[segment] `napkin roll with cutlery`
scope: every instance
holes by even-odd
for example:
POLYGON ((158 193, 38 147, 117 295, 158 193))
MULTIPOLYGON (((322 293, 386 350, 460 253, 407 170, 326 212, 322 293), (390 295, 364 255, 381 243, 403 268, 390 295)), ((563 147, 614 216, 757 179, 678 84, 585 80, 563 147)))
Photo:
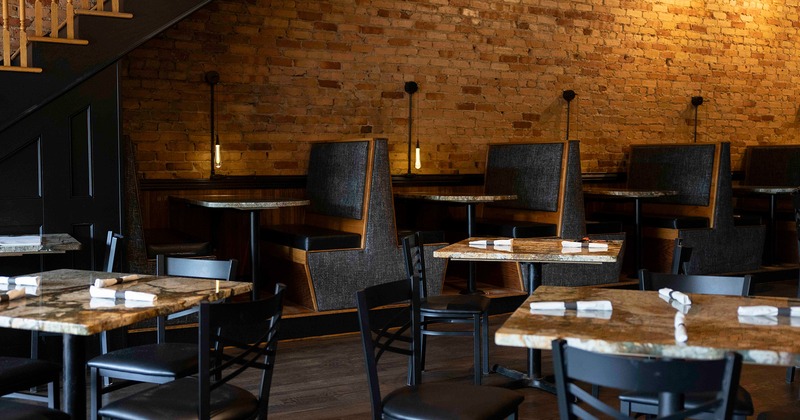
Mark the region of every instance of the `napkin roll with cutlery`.
POLYGON ((8 302, 12 300, 18 299, 25 296, 25 289, 14 289, 0 294, 0 303, 4 302, 8 302))
POLYGON ((531 302, 530 305, 531 310, 566 310, 589 311, 612 311, 612 305, 610 301, 604 300, 600 300, 598 301, 587 301, 565 302, 548 301, 544 302, 531 302))
POLYGON ((739 306, 737 313, 741 316, 781 316, 800 317, 800 307, 788 307, 782 308, 764 305, 760 305, 756 306, 739 306))
POLYGON ((675 340, 678 342, 686 342, 688 339, 688 335, 686 330, 685 321, 685 316, 682 312, 678 311, 675 315, 674 319, 675 335, 675 340))
POLYGON ((40 276, 24 276, 12 277, 0 276, 0 284, 20 285, 27 286, 39 286, 40 282, 40 276))
POLYGON ((115 278, 99 279, 95 279, 94 286, 102 288, 103 287, 108 287, 126 282, 130 282, 144 277, 136 274, 132 274, 134 275, 129 275, 115 278))
POLYGON ((684 305, 691 305, 692 302, 688 295, 678 291, 668 288, 663 288, 658 291, 659 295, 673 299, 680 303, 684 305))
POLYGON ((158 299, 155 294, 142 292, 138 292, 126 290, 120 290, 90 286, 90 294, 92 298, 122 299, 129 300, 134 300, 152 302, 158 299))

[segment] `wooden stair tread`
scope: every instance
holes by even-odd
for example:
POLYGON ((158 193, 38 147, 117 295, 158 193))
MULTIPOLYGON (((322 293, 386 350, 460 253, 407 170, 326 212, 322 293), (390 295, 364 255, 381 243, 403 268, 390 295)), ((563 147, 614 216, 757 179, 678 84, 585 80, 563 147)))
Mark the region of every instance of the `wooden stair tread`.
POLYGON ((114 18, 118 18, 129 19, 133 18, 133 14, 121 12, 103 11, 91 10, 79 9, 75 11, 75 15, 97 16, 114 18))
POLYGON ((0 65, 0 66, 0 71, 24 72, 29 73, 41 73, 43 68, 33 67, 10 66, 0 65))
POLYGON ((29 36, 27 41, 34 42, 43 42, 64 44, 75 45, 88 45, 88 40, 78 39, 59 38, 55 37, 43 36, 29 36))

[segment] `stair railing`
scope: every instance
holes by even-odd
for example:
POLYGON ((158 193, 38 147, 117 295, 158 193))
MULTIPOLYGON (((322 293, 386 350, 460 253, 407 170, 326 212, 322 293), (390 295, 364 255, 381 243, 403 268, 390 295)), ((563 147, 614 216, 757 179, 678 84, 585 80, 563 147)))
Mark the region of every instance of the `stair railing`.
POLYGON ((116 18, 133 18, 132 14, 120 12, 120 0, 79 0, 77 6, 73 0, 50 0, 49 12, 41 0, 35 0, 33 8, 34 17, 31 22, 26 22, 26 0, 18 0, 17 16, 13 16, 9 5, 17 0, 0 0, 2 7, 2 44, 3 52, 0 70, 24 72, 42 72, 41 68, 32 66, 28 54, 28 47, 31 42, 45 42, 78 45, 87 45, 89 40, 77 39, 75 33, 75 18, 79 15, 101 16, 116 18), (63 12, 64 19, 59 18, 63 12), (110 5, 110 10, 105 9, 110 5), (33 33, 28 35, 29 30, 33 33))

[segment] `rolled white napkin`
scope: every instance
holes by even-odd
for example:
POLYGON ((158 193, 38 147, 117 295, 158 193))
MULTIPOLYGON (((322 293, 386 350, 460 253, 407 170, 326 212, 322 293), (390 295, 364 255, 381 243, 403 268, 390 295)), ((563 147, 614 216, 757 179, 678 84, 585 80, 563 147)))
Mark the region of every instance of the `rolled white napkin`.
POLYGON ((663 296, 668 297, 677 301, 683 305, 690 305, 692 304, 691 300, 688 295, 678 291, 668 288, 659 289, 659 295, 663 296))
MULTIPOLYGON (((583 311, 579 310, 575 312, 577 318, 610 319, 612 315, 612 311, 596 310, 591 310, 583 311)), ((563 309, 551 309, 547 310, 537 309, 531 309, 530 312, 532 315, 555 316, 566 316, 566 310, 562 308, 563 309)))
POLYGON ((776 316, 745 316, 739 315, 738 318, 739 323, 752 325, 773 326, 778 325, 778 320, 776 316))
POLYGON ((737 311, 738 315, 743 316, 781 316, 800 317, 800 307, 792 307, 782 308, 764 305, 758 305, 756 306, 740 306, 737 311))
POLYGON ((0 284, 22 285, 25 286, 39 286, 40 282, 40 276, 24 276, 12 277, 0 276, 0 284))
POLYGON ((512 246, 513 239, 495 239, 493 240, 475 240, 469 241, 469 246, 478 247, 494 246, 508 247, 512 246))
POLYGON ((591 250, 608 250, 608 243, 602 240, 598 240, 594 241, 590 240, 576 241, 569 241, 565 240, 561 242, 562 248, 587 248, 591 250))
POLYGON ((612 305, 610 301, 604 300, 600 300, 598 301, 587 301, 565 302, 557 302, 553 301, 541 302, 531 302, 530 305, 531 310, 566 310, 589 311, 612 311, 612 305))
POLYGON ((691 308, 691 305, 684 305, 675 300, 670 298, 670 297, 659 294, 659 298, 670 304, 672 307, 678 311, 682 312, 683 314, 687 314, 691 308))
POLYGON ((36 246, 42 244, 42 239, 41 235, 28 235, 8 236, 4 235, 0 237, 0 246, 36 246))
POLYGON ((134 275, 129 275, 115 278, 111 278, 101 279, 99 278, 95 279, 94 286, 102 288, 103 287, 107 287, 126 282, 137 280, 144 277, 136 274, 132 274, 134 275))
POLYGON ((91 309, 112 308, 116 306, 116 301, 112 298, 98 298, 92 297, 89 304, 91 309))
POLYGON ((26 295, 24 289, 14 289, 0 294, 0 302, 7 302, 24 297, 26 295))
POLYGON ((685 316, 682 312, 678 311, 675 315, 674 321, 675 333, 675 340, 678 342, 686 342, 688 339, 685 323, 685 316))
POLYGON ((126 290, 120 290, 90 286, 90 294, 92 298, 100 298, 134 300, 149 302, 157 301, 157 297, 155 294, 142 292, 138 292, 126 290))

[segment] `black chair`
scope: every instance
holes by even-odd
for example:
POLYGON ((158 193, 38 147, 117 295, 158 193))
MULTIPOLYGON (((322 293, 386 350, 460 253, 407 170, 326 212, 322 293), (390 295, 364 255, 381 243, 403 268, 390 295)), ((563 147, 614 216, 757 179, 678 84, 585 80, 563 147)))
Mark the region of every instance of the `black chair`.
POLYGON ((499 419, 511 416, 517 417, 518 408, 524 397, 516 392, 496 387, 449 383, 420 384, 420 370, 418 362, 421 348, 419 330, 419 315, 409 307, 408 302, 414 305, 418 304, 419 291, 412 290, 413 283, 406 279, 369 287, 357 292, 357 302, 359 322, 365 358, 373 417, 375 420, 388 418, 397 419, 499 419), (382 355, 390 352, 410 356, 411 373, 409 381, 412 385, 397 389, 382 398, 378 374, 378 363, 382 355), (388 310, 381 307, 392 305, 388 310))
POLYGON ((565 420, 576 418, 591 419, 603 417, 629 418, 629 412, 619 411, 603 402, 579 386, 578 382, 623 390, 654 394, 660 402, 659 417, 670 415, 670 419, 694 418, 704 412, 712 412, 715 419, 730 419, 733 409, 734 394, 738 385, 743 356, 733 352, 727 353, 723 359, 713 360, 693 360, 635 357, 595 353, 571 347, 563 340, 553 340, 552 348, 560 419, 565 420), (680 404, 680 394, 708 395, 703 401, 690 406, 687 399, 685 406, 680 404))
MULTIPOLYGON (((794 210, 795 216, 796 228, 798 244, 798 254, 800 257, 800 192, 796 192, 792 194, 793 200, 794 210)), ((791 367, 787 368, 786 377, 786 382, 789 383, 793 382, 795 374, 796 369, 795 365, 791 367)), ((798 283, 797 298, 800 298, 800 283, 798 283)))
POLYGON ((47 361, 20 357, 0 357, 0 396, 42 402, 46 402, 49 408, 56 409, 60 407, 60 388, 61 366, 47 361), (37 394, 36 387, 47 384, 47 395, 37 394))
POLYGON ((488 329, 489 317, 488 310, 491 299, 480 295, 441 295, 429 296, 425 266, 425 251, 421 231, 411 235, 405 236, 402 240, 407 272, 410 281, 418 283, 416 289, 420 292, 419 299, 419 308, 421 343, 420 369, 424 371, 427 336, 473 336, 474 376, 474 383, 480 386, 482 374, 489 374, 488 359, 489 338, 488 329), (455 324, 470 324, 470 328, 462 329, 430 329, 431 326, 438 323, 455 324))
MULTIPOLYGON (((157 318, 156 333, 156 343, 123 348, 105 353, 90 360, 87 364, 90 368, 91 384, 91 418, 96 418, 97 413, 102 404, 102 395, 126 387, 135 383, 142 382, 162 384, 191 374, 197 371, 197 348, 195 343, 166 342, 166 321, 197 312, 196 307, 169 316, 157 318), (118 379, 109 384, 106 378, 118 379)), ((235 277, 237 264, 237 260, 214 260, 168 257, 159 254, 157 258, 157 274, 162 275, 229 280, 235 277)))
POLYGON ((113 402, 102 408, 99 413, 104 417, 115 419, 138 419, 153 418, 176 419, 209 419, 213 412, 214 418, 235 419, 266 419, 269 405, 269 394, 278 343, 277 337, 283 306, 284 284, 277 284, 274 295, 265 299, 246 302, 212 304, 206 301, 200 305, 199 336, 195 356, 199 361, 196 371, 197 376, 187 377, 153 387, 113 402), (262 370, 256 396, 230 382, 251 368, 262 370))
MULTIPOLYGON (((722 295, 745 296, 749 294, 751 282, 751 275, 736 277, 699 275, 684 275, 653 273, 643 268, 639 272, 640 290, 658 290, 665 287, 687 293, 722 295)), ((627 413, 656 414, 659 406, 658 396, 653 393, 638 392, 619 395, 622 412, 627 413)), ((738 386, 734 388, 735 396, 732 415, 736 419, 744 419, 754 413, 754 408, 751 396, 747 390, 738 386)), ((686 407, 696 407, 702 401, 708 398, 708 395, 686 395, 686 407)), ((713 418, 712 413, 700 413, 696 418, 713 418)))
POLYGON ((692 248, 683 244, 681 238, 676 238, 674 242, 671 274, 686 274, 686 267, 691 260, 692 248))
POLYGON ((751 275, 746 275, 737 277, 729 276, 694 275, 676 274, 654 273, 645 269, 639 270, 640 290, 658 290, 666 287, 686 293, 708 294, 715 295, 748 296, 751 285, 751 275))
POLYGON ((119 260, 117 256, 122 244, 123 236, 112 231, 108 231, 106 241, 106 250, 104 258, 103 267, 104 271, 109 272, 114 272, 119 260))

